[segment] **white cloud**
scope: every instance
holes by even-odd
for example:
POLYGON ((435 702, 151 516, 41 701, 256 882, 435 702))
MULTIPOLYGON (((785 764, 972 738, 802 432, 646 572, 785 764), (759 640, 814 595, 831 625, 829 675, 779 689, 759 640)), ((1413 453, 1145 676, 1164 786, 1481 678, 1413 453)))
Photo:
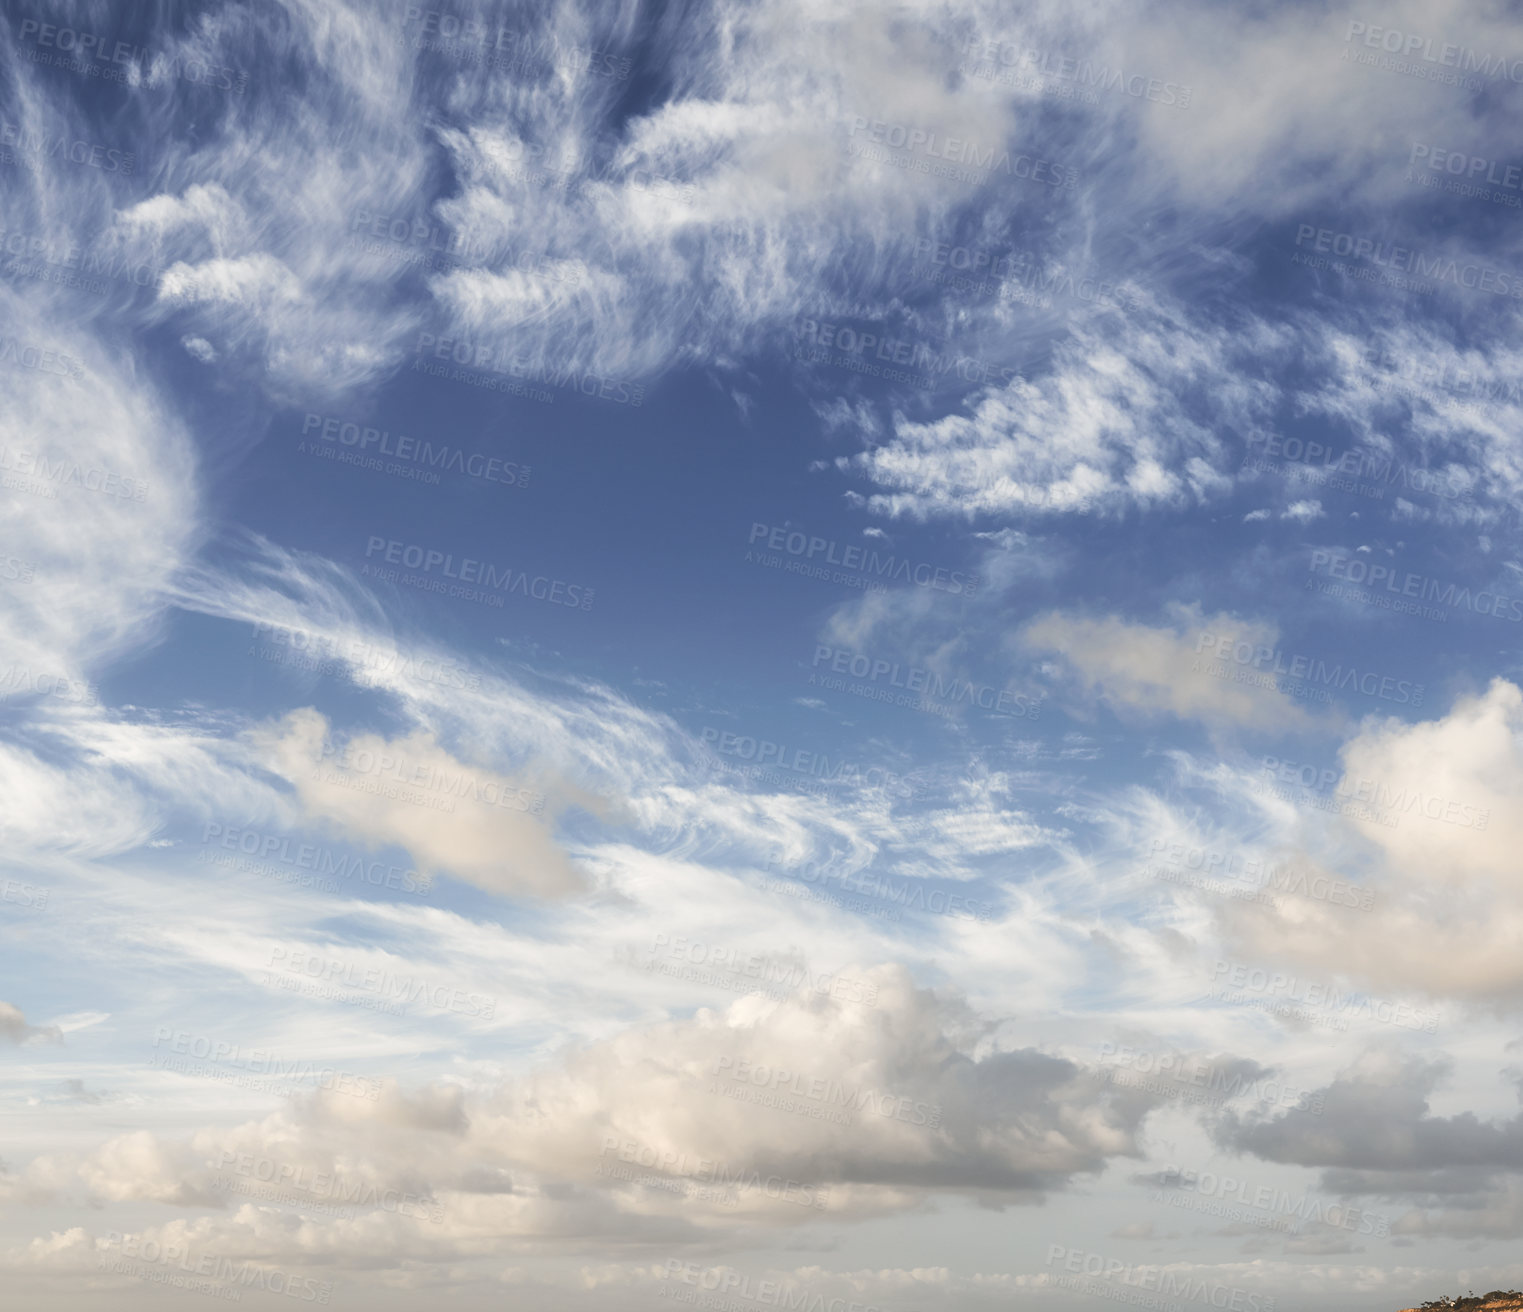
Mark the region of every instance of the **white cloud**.
POLYGON ((553 840, 550 826, 567 801, 592 800, 548 778, 515 779, 456 759, 423 730, 393 740, 377 734, 352 735, 340 748, 330 743, 327 720, 314 710, 303 710, 254 732, 250 739, 267 764, 293 786, 309 821, 327 822, 368 846, 393 842, 408 849, 425 873, 446 873, 494 892, 560 897, 584 888, 587 882, 553 840))
POLYGON ((108 659, 153 640, 172 577, 193 550, 200 532, 196 462, 185 429, 152 387, 117 353, 107 350, 81 328, 52 325, 8 292, 0 292, 7 321, 16 337, 69 363, 54 371, 10 369, 0 390, 0 428, 7 476, 0 500, 9 529, 31 569, 29 582, 0 590, 0 692, 48 689, 41 705, 62 712, 89 699, 80 689, 108 659))
POLYGON ((62 1041, 62 1035, 57 1026, 37 1027, 28 1024, 22 1012, 12 1004, 0 1000, 0 1034, 10 1043, 19 1045, 40 1040, 62 1041))
POLYGON ((1114 312, 1092 316, 1056 346, 1049 376, 1036 381, 1019 379, 974 401, 971 414, 953 414, 925 423, 897 416, 893 440, 835 463, 864 477, 882 489, 854 498, 872 512, 893 516, 975 518, 1021 511, 1059 513, 1112 511, 1128 504, 1147 509, 1189 506, 1223 494, 1231 484, 1222 469, 1227 450, 1216 430, 1228 428, 1249 436, 1266 424, 1276 389, 1241 370, 1238 357, 1245 352, 1271 356, 1285 350, 1287 338, 1260 321, 1239 334, 1159 308, 1148 319, 1127 319, 1114 312))
POLYGON ((1176 627, 1162 628, 1133 623, 1116 617, 1088 618, 1052 613, 1030 622, 1022 632, 1022 641, 1031 648, 1059 653, 1075 672, 1085 694, 1101 697, 1118 710, 1153 716, 1165 714, 1199 721, 1211 727, 1238 726, 1257 730, 1309 724, 1308 714, 1287 695, 1253 680, 1254 665, 1241 663, 1234 657, 1221 662, 1219 652, 1234 653, 1245 645, 1250 653, 1275 650, 1277 635, 1274 625, 1237 619, 1229 615, 1203 616, 1198 607, 1178 606, 1174 618, 1176 627), (1227 677, 1217 677, 1218 667, 1225 667, 1227 677))
POLYGON ((518 1080, 437 1083, 407 1095, 388 1083, 377 1100, 316 1092, 255 1123, 198 1129, 187 1143, 132 1131, 87 1154, 39 1156, 11 1187, 35 1197, 146 1200, 222 1214, 173 1224, 173 1231, 224 1252, 241 1253, 259 1182, 279 1177, 295 1201, 313 1205, 301 1228, 268 1235, 277 1261, 328 1253, 349 1264, 398 1265, 413 1257, 503 1251, 516 1239, 552 1235, 581 1243, 616 1234, 624 1241, 668 1246, 704 1232, 740 1234, 751 1223, 790 1227, 916 1208, 934 1194, 968 1194, 999 1205, 1036 1202, 1118 1157, 1140 1156, 1140 1129, 1156 1099, 1108 1085, 1093 1069, 1033 1050, 1001 1051, 989 1045, 990 1027, 953 996, 921 989, 900 966, 843 971, 877 992, 836 998, 807 985, 783 1002, 754 995, 686 1019, 635 1028, 568 1050, 518 1080), (325 1216, 320 1206, 356 1202, 357 1217, 325 1216), (386 1190, 404 1191, 414 1206, 387 1205, 386 1190), (227 1191, 217 1179, 247 1182, 247 1188, 227 1191))
MULTIPOLYGON (((1374 991, 1410 992, 1511 1009, 1523 995, 1523 896, 1517 859, 1523 828, 1514 800, 1523 788, 1523 691, 1498 679, 1483 693, 1461 697, 1443 717, 1414 723, 1371 717, 1340 751, 1342 773, 1332 792, 1345 805, 1335 824, 1362 841, 1369 870, 1365 883, 1377 893, 1370 911, 1356 914, 1325 901, 1299 899, 1280 908, 1243 904, 1223 910, 1223 922, 1230 937, 1252 958, 1353 979, 1374 991)), ((1312 846, 1302 856, 1315 871, 1326 865, 1312 846)))

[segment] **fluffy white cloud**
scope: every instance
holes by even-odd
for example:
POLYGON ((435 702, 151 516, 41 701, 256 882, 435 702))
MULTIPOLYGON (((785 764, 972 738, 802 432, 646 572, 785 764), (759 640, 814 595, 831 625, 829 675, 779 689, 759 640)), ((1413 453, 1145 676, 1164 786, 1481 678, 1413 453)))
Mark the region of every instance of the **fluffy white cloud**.
POLYGON ((721 1013, 708 1011, 581 1050, 506 1094, 481 1121, 539 1172, 594 1181, 627 1142, 660 1173, 691 1174, 699 1161, 726 1163, 729 1170, 844 1188, 831 1194, 830 1210, 876 1204, 879 1194, 906 1200, 930 1190, 978 1191, 1021 1201, 1064 1186, 1076 1175, 1097 1170, 1112 1156, 1139 1153, 1137 1134, 1150 1100, 1107 1088, 1092 1070, 1034 1051, 970 1052, 982 1025, 956 1002, 919 988, 901 967, 841 972, 874 985, 873 1005, 802 992, 784 1003, 745 998, 721 1013))
POLYGON ((309 821, 327 822, 369 846, 393 842, 407 849, 425 873, 446 873, 496 892, 560 897, 583 888, 586 882, 552 838, 551 825, 564 803, 581 795, 553 781, 515 779, 457 760, 424 730, 393 740, 377 734, 354 735, 339 749, 330 744, 328 723, 317 711, 292 712, 281 723, 254 731, 252 741, 270 767, 292 784, 309 821))
POLYGON ((852 990, 804 987, 782 1002, 754 993, 719 1011, 638 1028, 570 1050, 518 1080, 437 1083, 407 1095, 388 1080, 373 1097, 337 1090, 306 1095, 261 1121, 197 1131, 187 1143, 134 1131, 86 1154, 39 1156, 10 1189, 18 1197, 147 1200, 220 1214, 175 1225, 221 1252, 241 1253, 252 1211, 263 1201, 292 1203, 306 1218, 271 1241, 278 1261, 327 1254, 371 1265, 417 1257, 507 1250, 539 1235, 584 1242, 616 1233, 622 1242, 669 1246, 759 1223, 790 1227, 916 1208, 937 1194, 966 1194, 992 1205, 1037 1202, 1119 1157, 1140 1157, 1142 1123, 1160 1099, 1108 1083, 1091 1067, 1032 1050, 995 1050, 988 1026, 956 999, 919 988, 901 966, 843 970, 852 990))
POLYGON ((1194 719, 1214 728, 1234 726, 1250 729, 1305 728, 1311 721, 1306 711, 1256 670, 1257 653, 1274 653, 1278 633, 1273 625, 1225 615, 1203 616, 1198 606, 1175 606, 1174 627, 1164 628, 1129 622, 1118 617, 1089 618, 1050 613, 1027 624, 1020 635, 1029 648, 1057 653, 1073 669, 1085 694, 1102 698, 1118 711, 1194 719))
MULTIPOLYGON (((1342 809, 1331 823, 1362 840, 1368 884, 1377 894, 1369 910, 1356 914, 1330 901, 1301 898, 1278 906, 1239 904, 1220 911, 1228 936, 1248 958, 1351 979, 1374 991, 1417 992, 1511 1011, 1523 996, 1523 891, 1517 858, 1523 827, 1515 802, 1523 785, 1523 690, 1499 678, 1483 693, 1460 697, 1443 717, 1414 723, 1372 716, 1340 750, 1342 773, 1331 791, 1342 809)), ((1302 854, 1310 869, 1337 877, 1314 846, 1302 854)))

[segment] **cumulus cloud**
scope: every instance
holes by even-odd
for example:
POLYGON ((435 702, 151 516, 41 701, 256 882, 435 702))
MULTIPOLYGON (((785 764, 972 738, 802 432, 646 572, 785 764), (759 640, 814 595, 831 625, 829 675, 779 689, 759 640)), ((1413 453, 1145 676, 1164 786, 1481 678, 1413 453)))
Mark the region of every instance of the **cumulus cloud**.
POLYGON ((1273 1161, 1356 1171, 1406 1173, 1391 1179, 1410 1185, 1414 1172, 1442 1173, 1462 1169, 1497 1172, 1523 1169, 1523 1113, 1506 1122, 1486 1121, 1468 1112, 1445 1118, 1429 1114, 1430 1098, 1452 1068, 1445 1059, 1405 1055, 1390 1045, 1372 1046, 1337 1074, 1331 1084, 1311 1095, 1316 1104, 1289 1110, 1283 1114, 1226 1112, 1213 1131, 1220 1146, 1273 1161))
POLYGON ((1122 1157, 1140 1158, 1142 1125, 1160 1099, 1108 1083, 1093 1068, 1032 1050, 992 1050, 989 1027, 957 999, 917 987, 903 967, 883 966, 841 973, 871 990, 837 996, 806 986, 783 1001, 753 993, 725 1009, 633 1029, 568 1050, 518 1079, 430 1085, 408 1094, 387 1080, 373 1098, 330 1089, 305 1095, 260 1122, 199 1130, 186 1142, 134 1131, 84 1155, 52 1154, 33 1160, 24 1182, 34 1197, 147 1200, 224 1214, 188 1223, 206 1238, 236 1236, 261 1185, 275 1183, 314 1208, 309 1229, 280 1241, 283 1256, 342 1251, 352 1260, 382 1261, 389 1241, 403 1253, 491 1251, 522 1237, 618 1235, 624 1243, 669 1244, 755 1222, 784 1227, 916 1208, 937 1194, 965 1194, 994 1206, 1035 1202, 1122 1157), (315 1205, 344 1203, 356 1214, 325 1218, 315 1205), (405 1194, 410 1203, 393 1205, 387 1190, 405 1194))
POLYGON ((1197 720, 1213 728, 1279 729, 1308 726, 1311 717, 1286 694, 1252 681, 1259 652, 1273 654, 1278 633, 1273 625, 1238 619, 1228 615, 1203 616, 1197 606, 1175 606, 1174 626, 1165 628, 1135 623, 1114 616, 1093 618, 1052 613, 1031 621, 1020 634, 1027 647, 1058 653, 1072 669, 1085 695, 1101 698, 1118 711, 1197 720))
MULTIPOLYGON (((760 430, 783 372, 830 445, 798 460, 879 523, 850 530, 901 551, 929 521, 974 526, 978 594, 873 593, 823 618, 831 643, 889 649, 948 678, 973 673, 978 623, 1043 606, 1028 595, 1082 556, 1030 522, 1198 510, 1273 541, 1343 513, 1344 494, 1281 444, 1268 470, 1239 463, 1305 419, 1358 446, 1362 477, 1398 493, 1357 513, 1497 528, 1523 490, 1511 308, 1420 318, 1416 298, 1379 303, 1308 273, 1304 312, 1269 307, 1302 220, 1420 235, 1433 200, 1399 176, 1418 137, 1508 159, 1515 133, 1506 103, 1345 59, 1358 6, 1222 11, 1206 3, 863 6, 783 0, 654 11, 633 1, 521 11, 466 5, 485 31, 509 21, 526 52, 509 74, 466 44, 423 49, 425 6, 299 2, 141 25, 154 50, 255 76, 230 97, 155 74, 102 99, 1 33, 5 118, 153 142, 152 164, 129 177, 74 165, 10 170, 0 203, 8 263, 0 296, 4 510, 26 560, 1 559, 0 688, 21 735, 0 748, 0 849, 19 867, 48 865, 77 916, 37 918, 37 936, 92 944, 91 1007, 244 1013, 256 950, 273 942, 343 942, 355 962, 404 968, 403 941, 453 982, 498 990, 501 1024, 434 1044, 435 1019, 395 1028, 276 997, 283 1031, 417 1071, 422 1086, 368 1100, 323 1091, 252 1121, 241 1103, 183 1141, 134 1127, 78 1153, 51 1146, 0 1187, 18 1200, 120 1209, 190 1209, 151 1232, 194 1253, 382 1271, 394 1290, 456 1289, 495 1259, 595 1251, 599 1265, 483 1277, 566 1304, 667 1288, 659 1268, 607 1255, 774 1242, 776 1229, 956 1205, 1048 1202, 1143 1148, 1155 1100, 1056 1053, 1111 970, 1147 1009, 1174 1004, 1164 971, 1222 935, 1234 952, 1388 989, 1514 1010, 1523 958, 1516 864, 1523 692, 1501 681, 1429 722, 1368 720, 1340 756, 1346 792, 1371 788, 1400 823, 1295 812, 1219 761, 1191 777, 1238 812, 1218 826, 1126 797, 1079 798, 1076 768, 1110 746, 1047 727, 985 751, 969 715, 934 723, 957 761, 914 776, 939 795, 908 822, 876 796, 805 797, 714 775, 689 730, 601 683, 479 663, 469 684, 415 677, 455 657, 441 633, 405 633, 347 567, 306 552, 208 547, 200 490, 269 417, 259 404, 361 403, 403 371, 423 332, 468 339, 471 358, 633 379, 691 367, 760 430), (342 735, 274 670, 264 724, 213 706, 102 709, 94 682, 166 634, 173 603, 198 633, 267 625, 341 653, 357 728, 342 735), (546 906, 460 910, 318 894, 261 898, 184 859, 187 815, 404 848, 423 869, 546 906), (1111 826, 1128 861, 1154 833, 1284 854, 1379 893, 1371 912, 1304 899, 1176 906, 1119 924, 1085 828, 1111 826), (751 996, 713 1011, 713 979, 609 979, 612 949, 657 926, 764 947, 786 932, 833 961, 913 961, 858 970, 874 999, 751 996), (821 887, 784 907, 753 875, 828 864, 833 872, 988 881, 1002 925, 874 923, 821 887), (863 148, 874 119, 987 148, 1050 154, 1076 185, 933 180, 863 148), (1072 98, 970 71, 969 49, 984 41, 1191 86, 1188 109, 1112 87, 1072 98), (806 319, 851 321, 949 367, 923 388, 791 359, 806 319), (71 245, 154 274, 85 292, 58 276, 71 245), (959 286, 927 252, 958 243, 985 256, 986 288, 959 286), (305 1181, 293 1202, 220 1187, 218 1174, 262 1186, 264 1170, 305 1181), (1008 1028, 976 1013, 938 980, 954 973, 983 1007, 1024 999, 1008 1028), (595 796, 617 800, 626 832, 594 834, 595 796), (353 1189, 370 1199, 351 1217, 321 1210, 353 1189), (710 1193, 701 1162, 740 1181, 710 1193)), ((1420 1197, 1407 1236, 1516 1237, 1517 1120, 1433 1109, 1444 1070, 1431 1059, 1365 1056, 1331 1081, 1324 1117, 1226 1115, 1220 1145, 1322 1170, 1329 1188, 1420 1197)), ((1050 612, 1020 630, 1079 701, 1226 730, 1315 731, 1322 725, 1278 690, 1239 681, 1278 632, 1212 604, 1149 618, 1050 612)), ((1054 1273, 781 1269, 809 1289, 911 1305, 1000 1306, 1049 1287, 1054 1273)), ((1382 22, 1484 51, 1523 49, 1516 21, 1480 0, 1394 0, 1382 22)), ((76 1226, 5 1258, 12 1271, 96 1274, 101 1244, 76 1226)), ((1293 1263, 1272 1274, 1308 1292, 1394 1290, 1373 1267, 1293 1263)), ((36 1047, 69 1031, 0 1004, 4 1041, 36 1047)), ((93 1082, 48 1075, 75 1117, 95 1115, 93 1082)), ((1351 1251, 1340 1236, 1309 1233, 1289 1246, 1302 1255, 1351 1251)), ((87 0, 59 20, 110 27, 109 6, 87 0)), ((1256 1259, 1207 1272, 1251 1284, 1271 1270, 1256 1259)), ((1520 240, 1498 230, 1497 264, 1516 264, 1520 240)), ((1228 1022, 1178 1009, 1173 1029, 1228 1022)), ((57 1290, 24 1284, 17 1297, 49 1306, 57 1290)), ((1157 1242, 1144 1222, 1112 1237, 1157 1242)))
POLYGON ((1151 1101, 1130 1091, 1109 1090, 1095 1072, 1068 1061, 1025 1049, 973 1056, 966 1047, 981 1027, 959 1004, 917 987, 901 967, 848 972, 873 982, 878 993, 874 1007, 802 994, 777 1005, 755 998, 582 1049, 505 1096, 494 1110, 504 1133, 521 1126, 523 1153, 536 1170, 594 1180, 612 1144, 634 1143, 662 1162, 717 1161, 797 1181, 845 1186, 844 1199, 947 1190, 984 1193, 1018 1202, 1065 1186, 1077 1175, 1099 1171, 1111 1157, 1138 1154, 1138 1133, 1151 1101))
POLYGON ((496 893, 559 898, 586 888, 586 880, 555 841, 550 827, 565 803, 585 796, 552 780, 516 779, 460 761, 439 745, 432 733, 420 730, 394 740, 378 734, 354 734, 340 750, 330 746, 328 721, 315 710, 304 710, 254 732, 251 741, 270 767, 292 785, 309 821, 324 822, 370 846, 391 842, 407 849, 425 873, 448 874, 496 893))
MULTIPOLYGON (((1513 1008, 1523 989, 1523 899, 1517 859, 1523 824, 1514 801, 1523 787, 1523 690, 1500 678, 1481 693, 1459 697, 1443 717, 1415 722, 1373 716, 1340 748, 1341 776, 1331 790, 1342 810, 1331 823, 1360 847, 1371 887, 1378 893, 1368 911, 1355 916, 1327 901, 1300 900, 1277 907, 1243 904, 1221 909, 1221 920, 1230 937, 1255 959, 1352 978, 1375 990, 1424 993, 1486 1007, 1513 1008)), ((1315 870, 1325 867, 1307 832, 1301 839, 1301 857, 1315 870)))
POLYGON ((23 1013, 12 1004, 0 1001, 0 1034, 7 1042, 18 1045, 39 1041, 62 1042, 62 1032, 57 1026, 37 1027, 28 1024, 23 1013))

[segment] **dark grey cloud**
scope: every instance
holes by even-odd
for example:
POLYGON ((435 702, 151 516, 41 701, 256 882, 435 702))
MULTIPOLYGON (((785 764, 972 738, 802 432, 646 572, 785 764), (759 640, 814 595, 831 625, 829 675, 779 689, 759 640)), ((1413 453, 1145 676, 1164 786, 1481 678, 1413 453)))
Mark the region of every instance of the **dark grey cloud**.
POLYGON ((1468 1111, 1448 1118, 1430 1115, 1430 1097, 1452 1069, 1447 1059, 1401 1056, 1387 1050, 1372 1050, 1343 1071, 1321 1092, 1322 1112, 1297 1107, 1282 1114, 1229 1111, 1218 1119, 1212 1131, 1219 1146, 1270 1161, 1341 1169, 1335 1178, 1366 1193, 1383 1173, 1392 1180, 1392 1190, 1431 1179, 1423 1188, 1433 1192, 1453 1191, 1458 1172, 1482 1173, 1523 1168, 1523 1114, 1506 1121, 1486 1121, 1468 1111))

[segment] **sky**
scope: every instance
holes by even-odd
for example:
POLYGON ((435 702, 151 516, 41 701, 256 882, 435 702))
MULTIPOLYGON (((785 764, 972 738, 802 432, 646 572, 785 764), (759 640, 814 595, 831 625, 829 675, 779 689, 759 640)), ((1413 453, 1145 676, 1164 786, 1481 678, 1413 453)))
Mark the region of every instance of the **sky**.
POLYGON ((182 4, 2 3, 0 102, 0 1281, 29 1308, 149 1310, 177 1295, 267 1307, 807 1310, 811 1312, 1080 1312, 1100 1299, 1174 1312, 1397 1311, 1443 1295, 1523 1286, 1523 235, 1523 16, 1483 0, 1359 3, 838 3, 834 0, 182 4))

